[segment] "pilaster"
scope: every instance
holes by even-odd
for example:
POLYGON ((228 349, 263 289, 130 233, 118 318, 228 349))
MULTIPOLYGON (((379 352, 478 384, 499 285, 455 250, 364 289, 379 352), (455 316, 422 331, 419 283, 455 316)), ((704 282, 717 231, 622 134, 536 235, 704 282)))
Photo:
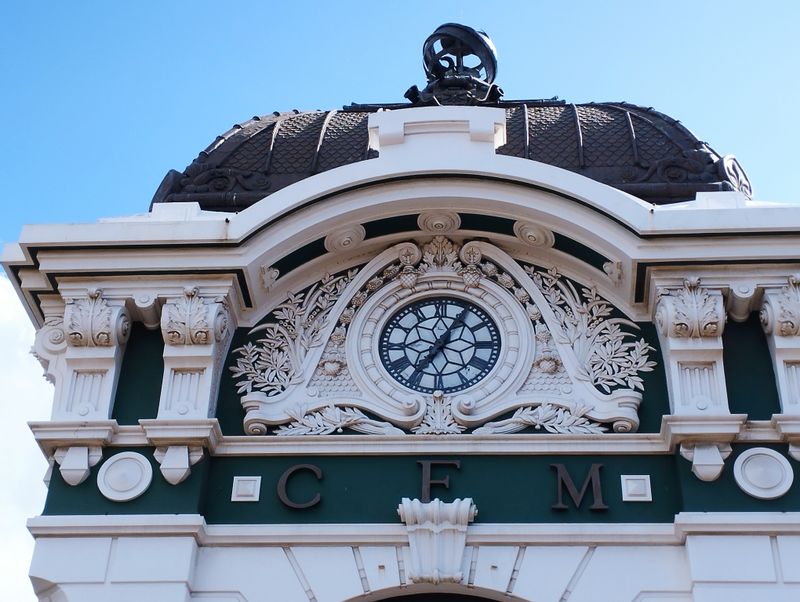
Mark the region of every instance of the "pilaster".
POLYGON ((658 289, 658 300, 655 311, 655 319, 664 360, 672 415, 664 419, 670 441, 681 444, 681 455, 692 463, 692 471, 700 480, 711 481, 718 477, 730 452, 729 442, 736 436, 745 420, 745 416, 731 415, 728 403, 724 373, 722 336, 726 319, 722 289, 701 286, 700 279, 686 279, 681 287, 667 287, 658 289))
POLYGON ((783 438, 789 442, 791 455, 800 460, 800 276, 792 275, 787 277, 785 285, 766 288, 760 315, 761 321, 767 340, 771 356, 782 412, 773 416, 772 422, 783 438))

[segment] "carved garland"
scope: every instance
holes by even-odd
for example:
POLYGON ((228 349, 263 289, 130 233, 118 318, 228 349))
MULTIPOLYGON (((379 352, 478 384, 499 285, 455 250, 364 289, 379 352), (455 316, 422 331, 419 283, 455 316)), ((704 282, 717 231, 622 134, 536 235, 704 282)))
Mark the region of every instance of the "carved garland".
POLYGON ((643 391, 643 383, 639 373, 652 371, 656 364, 648 359, 648 353, 654 349, 643 339, 625 340, 635 336, 621 327, 639 328, 636 324, 624 318, 612 317, 613 307, 598 295, 595 286, 581 288, 580 295, 574 284, 560 275, 555 267, 545 272, 539 271, 532 266, 524 266, 525 270, 541 290, 560 323, 565 337, 565 342, 570 345, 580 363, 585 377, 598 389, 608 393, 617 388, 625 388, 643 391))
POLYGON ((321 333, 325 329, 330 311, 346 287, 357 273, 356 269, 334 276, 327 275, 318 283, 303 292, 289 295, 287 301, 277 307, 272 314, 275 321, 260 325, 252 329, 249 334, 264 333, 254 344, 249 342, 233 351, 242 355, 231 368, 234 378, 242 378, 237 383, 239 393, 249 393, 256 389, 269 396, 275 396, 300 378, 302 365, 309 350, 321 344, 321 333))
MULTIPOLYGON (((644 339, 628 340, 636 335, 622 328, 638 328, 636 324, 624 318, 612 317, 613 307, 598 295, 594 286, 578 290, 574 284, 560 275, 555 267, 542 272, 529 264, 522 267, 541 291, 563 330, 559 342, 570 346, 579 362, 582 377, 607 394, 617 389, 644 390, 640 373, 651 371, 656 364, 647 357, 651 347, 644 339)), ((241 356, 231 368, 240 394, 257 391, 273 397, 301 379, 301 368, 310 348, 322 345, 321 336, 332 308, 359 270, 355 269, 343 274, 327 276, 304 292, 292 295, 272 312, 274 321, 255 327, 249 333, 265 332, 264 336, 235 350, 241 356)), ((462 277, 467 287, 476 287, 482 277, 490 278, 508 291, 525 309, 545 347, 534 368, 550 374, 563 368, 556 352, 548 353, 550 333, 541 313, 523 287, 509 274, 490 261, 485 261, 477 245, 470 243, 460 246, 440 234, 421 248, 412 243, 402 243, 398 250, 398 260, 385 267, 354 294, 329 338, 334 352, 325 354, 316 368, 324 374, 336 376, 346 367, 343 346, 348 328, 356 313, 373 293, 390 281, 398 280, 403 288, 414 288, 420 275, 440 271, 454 271, 462 277)), ((475 434, 519 432, 529 427, 555 433, 603 433, 607 428, 583 416, 592 406, 562 407, 546 403, 518 408, 511 418, 489 423, 475 430, 475 434)), ((289 413, 292 420, 275 431, 278 436, 329 434, 347 429, 366 434, 406 434, 391 424, 370 418, 355 406, 331 406, 310 412, 299 406, 289 413)), ((416 434, 458 434, 467 429, 456 421, 444 396, 436 393, 426 401, 427 408, 419 424, 410 430, 416 434)))

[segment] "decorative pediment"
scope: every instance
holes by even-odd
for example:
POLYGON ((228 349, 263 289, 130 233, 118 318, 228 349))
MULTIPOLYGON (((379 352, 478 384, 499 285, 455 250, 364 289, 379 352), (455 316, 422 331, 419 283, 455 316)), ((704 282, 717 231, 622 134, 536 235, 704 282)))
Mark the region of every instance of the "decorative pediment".
POLYGON ((643 388, 641 373, 653 370, 649 344, 635 334, 637 326, 601 297, 594 286, 582 286, 562 276, 556 267, 544 268, 519 262, 498 247, 483 241, 458 241, 438 235, 421 244, 407 241, 390 247, 361 268, 330 275, 299 292, 290 294, 249 335, 248 342, 232 351, 236 362, 231 368, 246 413, 245 428, 249 434, 304 435, 351 431, 369 434, 408 434, 511 433, 530 429, 559 433, 629 432, 636 429, 643 388))

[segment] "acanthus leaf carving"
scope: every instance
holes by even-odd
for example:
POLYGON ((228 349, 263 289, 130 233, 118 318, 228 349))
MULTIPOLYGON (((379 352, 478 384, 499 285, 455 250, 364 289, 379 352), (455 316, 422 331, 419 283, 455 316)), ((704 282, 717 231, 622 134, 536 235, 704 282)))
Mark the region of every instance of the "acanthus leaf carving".
POLYGON ((326 326, 330 312, 346 287, 357 273, 356 269, 334 276, 328 275, 304 292, 289 295, 286 301, 278 306, 272 313, 273 320, 252 329, 249 334, 264 333, 255 343, 249 342, 233 351, 241 356, 231 368, 240 394, 258 391, 268 396, 278 395, 290 385, 302 381, 302 365, 310 349, 322 344, 321 335, 326 326))
POLYGON ((67 338, 70 345, 76 347, 107 347, 113 345, 115 337, 123 340, 127 337, 129 325, 126 316, 122 316, 122 321, 118 326, 119 333, 114 332, 112 323, 113 311, 102 295, 102 291, 98 289, 89 290, 86 297, 66 300, 64 323, 66 324, 67 338))
POLYGON ((582 287, 580 294, 573 283, 561 277, 556 268, 552 268, 545 272, 540 271, 531 266, 525 266, 525 270, 540 289, 559 323, 564 340, 572 349, 579 363, 584 377, 597 388, 607 393, 618 388, 626 388, 632 390, 643 390, 643 381, 639 373, 652 371, 656 363, 648 359, 652 348, 644 339, 626 340, 636 336, 622 327, 638 329, 636 324, 624 318, 612 316, 613 307, 598 295, 596 287, 582 287))
POLYGON ((800 332, 800 279, 796 276, 790 276, 786 285, 781 288, 777 293, 769 293, 760 313, 760 318, 765 331, 769 334, 774 330, 780 337, 797 336, 800 332), (773 309, 774 305, 777 305, 777 312, 773 309))
POLYGON ((441 271, 449 269, 457 269, 461 267, 459 260, 459 252, 460 246, 455 243, 446 237, 441 235, 437 235, 429 242, 422 247, 422 262, 419 269, 421 273, 426 273, 432 271, 441 271))
POLYGON ((659 291, 659 299, 656 315, 656 321, 659 327, 665 335, 678 338, 720 337, 724 328, 725 318, 721 294, 713 294, 707 289, 701 286, 698 278, 684 280, 683 287, 675 289, 664 288, 659 291))
POLYGON ((185 290, 183 296, 166 305, 162 317, 162 326, 165 342, 170 345, 205 344, 211 343, 212 337, 211 327, 208 320, 208 306, 204 298, 200 296, 197 288, 191 287, 185 290))
POLYGON ((403 431, 386 422, 375 420, 370 418, 357 408, 345 406, 337 406, 332 404, 317 411, 308 412, 305 408, 299 408, 289 412, 293 420, 289 424, 280 426, 276 431, 277 436, 327 435, 336 432, 341 433, 346 428, 363 434, 376 435, 405 435, 403 431))
POLYGON ((586 418, 584 414, 592 408, 588 406, 580 406, 572 410, 546 403, 536 406, 528 406, 517 409, 512 417, 501 421, 490 422, 475 430, 473 434, 505 434, 519 432, 530 426, 537 430, 543 429, 550 433, 565 434, 599 434, 608 430, 601 425, 586 418))
POLYGON ((416 434, 459 434, 467 428, 457 423, 452 414, 450 403, 445 399, 444 394, 440 391, 435 391, 427 401, 427 407, 421 423, 412 429, 412 432, 416 434))
MULTIPOLYGON (((653 370, 648 341, 635 335, 638 325, 622 316, 591 286, 582 286, 562 276, 555 267, 545 271, 518 261, 484 241, 454 241, 437 234, 427 244, 404 242, 387 249, 370 267, 326 277, 326 282, 338 279, 340 289, 317 309, 312 297, 321 293, 322 282, 291 295, 249 334, 260 334, 232 352, 240 354, 231 370, 246 410, 245 429, 249 434, 329 434, 343 428, 382 435, 387 424, 397 432, 430 435, 457 434, 486 424, 491 418, 517 412, 507 424, 489 423, 491 427, 514 433, 532 427, 551 433, 603 433, 612 425, 616 433, 637 429, 636 412, 644 385, 642 373, 653 370), (403 298, 434 295, 436 291, 476 298, 500 308, 507 332, 520 333, 532 329, 525 362, 509 361, 508 366, 523 365, 528 368, 512 368, 515 388, 503 397, 498 393, 485 401, 499 386, 493 383, 472 393, 458 394, 446 400, 444 394, 425 398, 389 381, 377 387, 373 384, 382 378, 380 360, 366 352, 364 340, 373 340, 396 303, 403 298), (538 374, 535 384, 529 386, 525 374, 538 374), (373 417, 389 421, 370 426, 373 417), (326 320, 335 303, 338 314, 326 320), (319 320, 313 324, 306 319, 313 313, 319 320), (304 414, 290 408, 308 408, 304 414), (356 327, 354 340, 347 332, 356 327), (311 348, 322 347, 309 356, 311 348)), ((507 373, 494 377, 511 382, 507 373)), ((519 349, 514 342, 506 349, 519 349)))

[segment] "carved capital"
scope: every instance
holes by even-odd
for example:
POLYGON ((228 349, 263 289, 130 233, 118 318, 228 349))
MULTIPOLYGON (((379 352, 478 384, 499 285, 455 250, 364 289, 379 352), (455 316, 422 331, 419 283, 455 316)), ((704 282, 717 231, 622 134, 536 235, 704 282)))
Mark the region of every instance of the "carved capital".
POLYGON ((126 342, 129 334, 130 322, 126 309, 120 306, 111 306, 103 296, 100 289, 91 289, 84 298, 66 299, 64 321, 68 344, 74 347, 109 347, 126 342))
POLYGON ((773 334, 784 337, 800 335, 800 276, 790 276, 786 285, 779 289, 765 291, 764 300, 760 313, 761 322, 766 334, 773 334))
POLYGON ((682 288, 665 288, 659 290, 659 297, 655 317, 658 328, 663 336, 682 338, 720 337, 725 324, 725 315, 722 291, 701 287, 699 279, 685 280, 682 288))
POLYGON ((229 314, 224 300, 218 299, 211 301, 199 295, 198 289, 193 287, 185 289, 183 296, 168 302, 164 306, 161 318, 162 334, 167 345, 205 345, 220 341, 226 336, 228 330, 229 314))
POLYGON ((466 542, 467 527, 477 514, 477 508, 471 498, 457 499, 449 504, 436 499, 428 503, 423 503, 416 499, 403 498, 397 510, 401 519, 406 525, 409 538, 411 561, 408 574, 413 583, 460 583, 464 577, 461 571, 461 564, 466 542))

